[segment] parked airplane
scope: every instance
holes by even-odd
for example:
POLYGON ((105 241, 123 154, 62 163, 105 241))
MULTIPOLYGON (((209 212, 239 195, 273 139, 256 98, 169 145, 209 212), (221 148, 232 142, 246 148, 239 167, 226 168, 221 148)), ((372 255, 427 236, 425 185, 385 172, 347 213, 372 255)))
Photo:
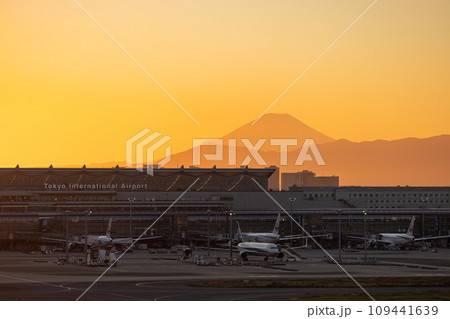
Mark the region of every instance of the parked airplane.
MULTIPOLYGON (((413 217, 407 230, 405 234, 399 233, 380 233, 374 238, 367 238, 367 244, 371 247, 376 247, 379 245, 384 245, 390 248, 395 247, 404 247, 410 244, 415 242, 424 241, 443 238, 449 238, 450 235, 416 238, 413 236, 413 232, 415 217, 413 217)), ((365 238, 363 237, 347 236, 347 237, 360 240, 365 240, 365 238)))
MULTIPOLYGON (((134 239, 130 237, 126 238, 111 238, 112 217, 110 218, 107 230, 105 235, 87 235, 87 242, 84 235, 79 241, 69 240, 68 245, 69 249, 73 249, 76 245, 83 246, 87 243, 87 246, 91 248, 110 248, 114 245, 119 245, 124 246, 131 245, 134 239)), ((66 240, 46 237, 41 238, 45 241, 60 243, 66 243, 66 240)), ((151 237, 140 238, 139 240, 143 240, 160 238, 162 236, 155 236, 151 237)))
MULTIPOLYGON (((282 237, 279 234, 279 228, 281 216, 279 212, 272 232, 260 233, 255 233, 251 232, 241 233, 244 240, 252 242, 271 243, 276 243, 280 241, 283 241, 297 239, 308 238, 311 236, 297 235, 282 237)), ((325 237, 328 235, 315 235, 311 237, 325 237)))
POLYGON ((238 249, 241 257, 243 261, 247 261, 249 255, 264 256, 266 261, 270 257, 283 258, 285 254, 281 251, 280 247, 272 243, 250 242, 245 242, 240 229, 239 221, 236 221, 237 225, 238 245, 238 249))

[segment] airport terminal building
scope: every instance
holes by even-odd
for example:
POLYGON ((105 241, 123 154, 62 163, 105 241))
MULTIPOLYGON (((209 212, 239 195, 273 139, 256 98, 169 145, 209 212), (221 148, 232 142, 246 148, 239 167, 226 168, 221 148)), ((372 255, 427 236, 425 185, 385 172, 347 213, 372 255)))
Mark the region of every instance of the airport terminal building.
MULTIPOLYGON (((148 245, 167 246, 175 244, 200 244, 208 234, 227 237, 232 226, 232 233, 236 230, 232 221, 239 220, 243 231, 270 231, 281 206, 311 233, 337 233, 339 218, 343 232, 347 234, 362 234, 365 210, 368 232, 405 232, 412 217, 416 217, 415 236, 448 235, 450 228, 450 187, 301 187, 295 186, 283 191, 269 190, 269 182, 277 168, 254 169, 250 168, 167 168, 155 169, 153 176, 132 168, 22 168, 0 168, 0 249, 29 249, 39 246, 45 236, 64 238, 67 217, 69 237, 76 238, 84 234, 86 223, 89 234, 103 234, 106 230, 108 219, 113 218, 112 237, 138 236, 166 211, 164 215, 149 231, 148 235, 162 236, 161 240, 154 241, 148 245), (174 202, 191 185, 193 186, 178 201, 174 202)), ((284 213, 280 228, 281 236, 300 232, 300 228, 291 222, 288 216, 284 213)), ((441 240, 438 244, 446 246, 448 242, 441 240)), ((327 241, 324 245, 334 245, 334 241, 327 241)))

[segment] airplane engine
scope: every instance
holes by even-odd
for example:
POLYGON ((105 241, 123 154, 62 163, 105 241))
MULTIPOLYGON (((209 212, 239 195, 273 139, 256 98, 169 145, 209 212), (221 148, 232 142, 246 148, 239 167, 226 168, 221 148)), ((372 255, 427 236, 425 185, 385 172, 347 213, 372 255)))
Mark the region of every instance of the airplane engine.
POLYGON ((370 248, 376 248, 376 241, 369 241, 368 245, 369 245, 370 248))
POLYGON ((248 260, 247 255, 245 252, 242 252, 241 251, 240 256, 243 261, 247 261, 248 260))
POLYGON ((68 249, 71 250, 75 248, 76 244, 74 243, 70 243, 70 241, 67 245, 68 249))
POLYGON ((280 259, 282 259, 284 257, 284 253, 283 252, 279 252, 276 257, 280 259))

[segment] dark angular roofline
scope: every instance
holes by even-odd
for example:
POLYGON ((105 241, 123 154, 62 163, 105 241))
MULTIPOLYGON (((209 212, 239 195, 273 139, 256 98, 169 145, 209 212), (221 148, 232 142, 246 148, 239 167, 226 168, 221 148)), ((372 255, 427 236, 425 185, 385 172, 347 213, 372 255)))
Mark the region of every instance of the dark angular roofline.
MULTIPOLYGON (((43 174, 66 175, 79 175, 84 173, 91 175, 101 176, 119 174, 117 175, 132 176, 146 175, 146 169, 142 172, 134 168, 117 167, 113 168, 86 168, 85 166, 81 168, 56 168, 52 166, 48 168, 29 168, 22 168, 18 167, 12 168, 0 168, 0 176, 3 176, 13 174, 18 174, 30 176, 37 176, 43 174)), ((153 168, 153 176, 166 176, 180 174, 192 176, 200 176, 214 174, 224 176, 242 175, 243 174, 253 176, 265 176, 269 177, 277 169, 273 168, 215 168, 182 168, 153 168)))

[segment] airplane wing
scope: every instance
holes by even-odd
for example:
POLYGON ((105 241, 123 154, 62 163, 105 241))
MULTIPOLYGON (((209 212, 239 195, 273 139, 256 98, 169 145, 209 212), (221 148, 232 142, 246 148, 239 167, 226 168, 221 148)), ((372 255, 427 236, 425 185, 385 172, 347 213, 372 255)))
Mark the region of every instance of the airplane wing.
POLYGON ((125 238, 116 238, 112 239, 112 243, 115 244, 130 244, 134 241, 150 240, 153 239, 161 238, 163 236, 153 236, 151 237, 144 237, 137 239, 139 238, 129 238, 131 237, 125 238))
POLYGON ((229 241, 229 238, 225 237, 215 236, 201 236, 205 239, 203 240, 207 240, 208 238, 212 240, 221 241, 229 241))
POLYGON ((356 239, 360 240, 364 240, 363 241, 367 239, 363 237, 349 236, 345 236, 348 238, 356 239))
POLYGON ((160 238, 164 237, 162 236, 152 236, 150 237, 134 238, 133 239, 133 240, 137 240, 139 241, 144 240, 148 240, 160 238))
POLYGON ((416 238, 415 237, 414 242, 417 241, 422 241, 438 239, 446 238, 450 238, 450 235, 447 235, 443 236, 438 236, 428 237, 416 238))
MULTIPOLYGON (((58 243, 66 243, 66 240, 62 239, 53 238, 45 237, 40 238, 45 241, 53 242, 58 243)), ((76 244, 84 245, 84 242, 80 241, 78 241, 68 240, 69 243, 76 244)))
POLYGON ((301 239, 314 237, 327 237, 327 235, 325 234, 321 235, 311 235, 313 236, 300 235, 288 236, 280 238, 279 240, 282 241, 296 239, 301 239))
MULTIPOLYGON (((391 245, 394 243, 387 241, 378 239, 368 238, 367 239, 369 241, 377 241, 375 242, 387 245, 391 245)), ((362 237, 350 236, 345 236, 348 238, 360 240, 365 242, 366 238, 362 237)))

